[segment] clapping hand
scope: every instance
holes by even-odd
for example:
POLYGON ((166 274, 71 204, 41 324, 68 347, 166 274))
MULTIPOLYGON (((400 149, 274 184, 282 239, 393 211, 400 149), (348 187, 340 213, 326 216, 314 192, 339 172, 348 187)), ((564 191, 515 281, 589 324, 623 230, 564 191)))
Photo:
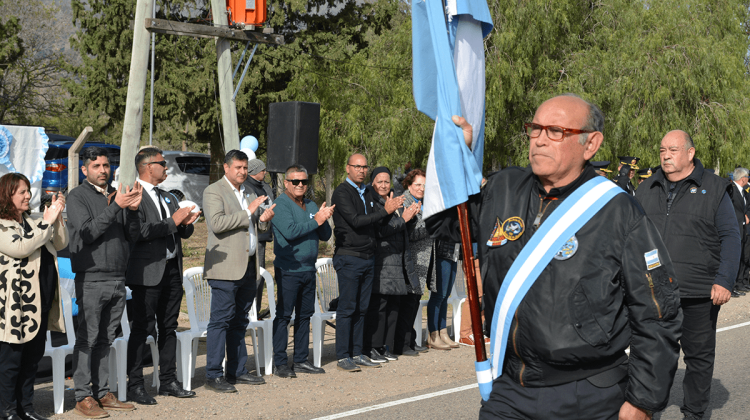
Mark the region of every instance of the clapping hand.
POLYGON ((335 208, 335 205, 327 207, 325 201, 314 217, 315 220, 318 224, 320 226, 328 219, 332 216, 335 208))
POLYGON ((51 205, 45 209, 43 219, 46 223, 51 224, 58 220, 61 220, 62 211, 64 210, 65 206, 65 199, 59 191, 57 195, 53 195, 52 198, 51 205))
POLYGON ((130 188, 126 185, 120 184, 115 199, 116 204, 122 208, 128 208, 131 210, 137 210, 140 204, 142 197, 142 186, 139 182, 135 182, 134 186, 130 188))
POLYGON ((393 197, 393 193, 392 191, 386 200, 385 205, 385 209, 388 214, 392 214, 396 210, 403 207, 403 202, 405 198, 404 196, 393 197))
POLYGON ((274 216, 274 212, 273 209, 276 205, 275 203, 272 205, 267 209, 263 212, 259 219, 260 222, 267 222, 271 220, 274 216))
POLYGON ((267 200, 267 196, 263 195, 258 197, 254 200, 248 205, 248 210, 249 210, 251 214, 255 213, 259 206, 267 200))
POLYGON ((405 222, 409 222, 420 210, 421 206, 418 202, 415 202, 404 211, 402 216, 405 222))
POLYGON ((194 204, 193 206, 181 208, 177 210, 172 214, 172 218, 176 226, 183 225, 188 225, 192 223, 196 220, 200 213, 200 212, 191 213, 195 208, 194 204))

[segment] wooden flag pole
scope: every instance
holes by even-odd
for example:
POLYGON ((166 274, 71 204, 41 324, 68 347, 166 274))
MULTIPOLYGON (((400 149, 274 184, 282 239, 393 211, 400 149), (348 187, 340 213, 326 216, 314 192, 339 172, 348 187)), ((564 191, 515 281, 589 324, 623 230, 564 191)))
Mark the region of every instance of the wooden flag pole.
POLYGON ((463 252, 463 266, 465 277, 467 284, 467 295, 472 325, 472 331, 474 339, 476 359, 479 362, 487 360, 484 336, 482 329, 481 312, 478 293, 473 250, 470 234, 470 227, 467 203, 462 203, 457 206, 463 252))

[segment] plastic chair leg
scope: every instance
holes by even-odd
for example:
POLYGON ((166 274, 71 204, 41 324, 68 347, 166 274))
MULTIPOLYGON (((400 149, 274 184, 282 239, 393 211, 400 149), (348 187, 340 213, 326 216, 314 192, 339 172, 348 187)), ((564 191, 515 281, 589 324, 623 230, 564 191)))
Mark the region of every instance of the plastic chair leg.
POLYGON ((160 386, 159 375, 159 353, 158 346, 153 337, 149 336, 147 342, 149 343, 152 356, 152 361, 154 369, 153 372, 152 386, 156 388, 157 392, 158 392, 160 386))
POLYGON ((272 334, 272 328, 273 328, 271 323, 266 323, 266 325, 262 328, 263 332, 263 336, 260 343, 262 351, 261 352, 261 356, 264 361, 264 366, 265 368, 264 375, 268 375, 272 374, 273 357, 272 334))
POLYGON ((65 354, 64 350, 59 352, 53 352, 52 357, 53 383, 53 394, 54 410, 55 414, 63 414, 65 382, 65 354))
POLYGON ((422 313, 420 309, 414 321, 414 328, 416 332, 415 339, 417 345, 423 345, 423 339, 422 334, 423 336, 422 323, 422 313))
POLYGON ((262 376, 260 368, 261 367, 260 362, 260 360, 258 350, 258 344, 256 340, 256 331, 254 328, 250 330, 250 335, 253 347, 254 357, 256 369, 257 376, 262 376))
POLYGON ((325 321, 320 317, 316 317, 314 314, 311 320, 313 333, 313 359, 315 367, 321 367, 322 347, 325 331, 325 321))

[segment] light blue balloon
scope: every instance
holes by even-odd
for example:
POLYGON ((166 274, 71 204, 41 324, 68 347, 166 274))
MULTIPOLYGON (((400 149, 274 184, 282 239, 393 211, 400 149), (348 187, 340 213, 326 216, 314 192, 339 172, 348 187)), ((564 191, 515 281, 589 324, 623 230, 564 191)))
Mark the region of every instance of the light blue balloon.
POLYGON ((243 137, 240 143, 240 149, 249 149, 255 152, 257 151, 259 144, 257 138, 253 136, 248 135, 248 136, 243 137))

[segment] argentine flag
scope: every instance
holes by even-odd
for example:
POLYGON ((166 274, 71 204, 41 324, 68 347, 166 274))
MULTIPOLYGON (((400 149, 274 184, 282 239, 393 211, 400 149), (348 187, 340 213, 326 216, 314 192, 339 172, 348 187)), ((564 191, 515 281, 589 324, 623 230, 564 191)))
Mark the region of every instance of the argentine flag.
POLYGON ((413 88, 417 109, 436 121, 427 167, 423 216, 427 218, 441 211, 467 201, 469 196, 480 192, 484 144, 485 85, 485 63, 483 38, 489 35, 493 26, 486 0, 445 0, 445 8, 442 0, 412 0, 413 88), (453 115, 463 116, 473 128, 472 150, 464 142, 462 130, 450 120, 453 115))

